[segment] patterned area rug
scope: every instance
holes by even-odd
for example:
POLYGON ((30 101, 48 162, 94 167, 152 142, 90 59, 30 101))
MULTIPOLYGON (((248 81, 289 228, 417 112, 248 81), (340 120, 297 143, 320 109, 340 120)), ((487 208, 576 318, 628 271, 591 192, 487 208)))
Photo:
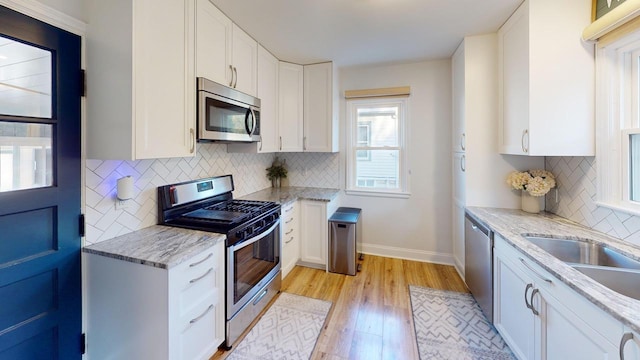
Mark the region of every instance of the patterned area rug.
POLYGON ((445 359, 492 360, 496 359, 505 360, 516 359, 509 348, 493 326, 485 317, 471 294, 427 288, 409 285, 412 310, 420 359, 445 359))
POLYGON ((287 293, 282 293, 242 341, 237 345, 232 353, 226 358, 234 360, 296 360, 300 359, 309 360, 332 303, 325 301, 287 293))

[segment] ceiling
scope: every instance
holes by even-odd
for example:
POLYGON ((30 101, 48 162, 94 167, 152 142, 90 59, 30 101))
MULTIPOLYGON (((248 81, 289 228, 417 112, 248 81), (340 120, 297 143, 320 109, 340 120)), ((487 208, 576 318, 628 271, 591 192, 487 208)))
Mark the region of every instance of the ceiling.
POLYGON ((495 32, 515 10, 523 0, 322 0, 210 0, 238 25, 281 60, 302 64, 308 64, 331 60, 341 67, 367 64, 409 62, 431 59, 449 58, 465 35, 475 35, 495 32))

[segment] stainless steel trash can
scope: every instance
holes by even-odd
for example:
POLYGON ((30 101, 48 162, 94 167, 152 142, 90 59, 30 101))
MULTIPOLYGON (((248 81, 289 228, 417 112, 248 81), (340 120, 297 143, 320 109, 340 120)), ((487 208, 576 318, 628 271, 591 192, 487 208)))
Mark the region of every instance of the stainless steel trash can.
POLYGON ((329 272, 351 275, 355 275, 360 269, 359 264, 356 262, 361 258, 360 254, 361 238, 362 234, 361 227, 361 209, 357 208, 339 207, 329 220, 329 255, 328 268, 329 272))

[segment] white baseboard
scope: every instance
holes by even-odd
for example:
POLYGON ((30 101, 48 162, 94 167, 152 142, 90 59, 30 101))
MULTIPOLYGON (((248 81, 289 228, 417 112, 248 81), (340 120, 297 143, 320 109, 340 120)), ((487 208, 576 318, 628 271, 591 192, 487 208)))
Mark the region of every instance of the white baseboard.
POLYGON ((454 257, 454 262, 455 262, 454 266, 458 274, 463 281, 465 280, 465 271, 464 266, 460 261, 460 260, 454 257))
POLYGON ((454 257, 450 254, 444 254, 435 252, 420 250, 410 249, 363 243, 362 246, 362 253, 378 256, 425 262, 455 266, 454 257))

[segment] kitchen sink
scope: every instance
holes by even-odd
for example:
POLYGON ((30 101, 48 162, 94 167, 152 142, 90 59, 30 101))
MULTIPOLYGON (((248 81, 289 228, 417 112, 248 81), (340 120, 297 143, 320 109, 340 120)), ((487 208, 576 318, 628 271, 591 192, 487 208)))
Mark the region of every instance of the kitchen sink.
POLYGON ((589 277, 608 288, 618 293, 640 301, 640 262, 604 245, 586 240, 532 236, 524 236, 528 241, 535 245, 589 277))
POLYGON ((607 267, 602 266, 584 265, 573 264, 572 266, 577 270, 608 288, 618 293, 632 298, 640 301, 640 271, 627 269, 607 267))
POLYGON ((528 241, 544 250, 558 259, 571 264, 576 264, 591 265, 625 269, 640 270, 640 261, 630 258, 623 254, 615 250, 598 243, 583 240, 560 238, 554 238, 531 236, 524 236, 528 241))

